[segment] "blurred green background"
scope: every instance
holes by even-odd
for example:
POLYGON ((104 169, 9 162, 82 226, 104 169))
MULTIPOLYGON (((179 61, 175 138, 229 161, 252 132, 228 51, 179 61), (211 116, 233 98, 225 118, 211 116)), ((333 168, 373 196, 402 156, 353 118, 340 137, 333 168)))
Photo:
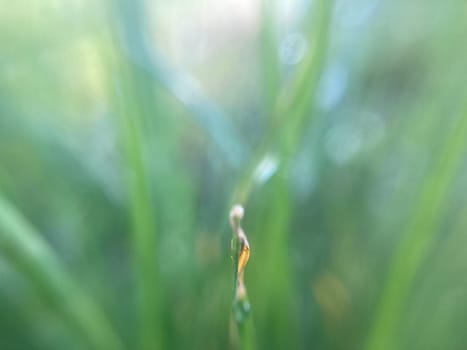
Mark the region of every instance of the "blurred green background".
POLYGON ((465 349, 467 313, 467 176, 467 4, 460 0, 262 0, 162 0, 156 1, 134 0, 19 0, 0 4, 0 349, 348 349, 381 350, 404 349, 465 349), (233 279, 228 211, 235 202, 245 206, 244 228, 251 244, 251 257, 245 275, 251 306, 247 327, 252 337, 244 338, 232 319, 233 279))

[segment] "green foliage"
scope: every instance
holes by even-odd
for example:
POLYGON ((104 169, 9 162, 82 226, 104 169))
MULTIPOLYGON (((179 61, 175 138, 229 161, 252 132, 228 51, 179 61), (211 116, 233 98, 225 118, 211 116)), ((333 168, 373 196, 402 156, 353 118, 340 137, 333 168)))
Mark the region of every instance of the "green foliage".
POLYGON ((467 322, 465 236, 467 108, 465 90, 467 25, 463 1, 344 0, 284 1, 136 1, 124 0, 59 2, 48 0, 24 0, 5 4, 0 12, 0 276, 0 349, 368 349, 463 349, 463 325, 467 322), (245 206, 244 226, 252 253, 244 276, 249 298, 236 303, 227 211, 236 203, 245 206))

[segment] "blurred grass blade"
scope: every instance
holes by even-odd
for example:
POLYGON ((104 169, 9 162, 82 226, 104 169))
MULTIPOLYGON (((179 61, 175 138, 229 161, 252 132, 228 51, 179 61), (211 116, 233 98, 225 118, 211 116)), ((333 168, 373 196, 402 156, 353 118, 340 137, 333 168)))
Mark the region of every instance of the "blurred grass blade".
POLYGON ((158 274, 156 254, 156 232, 153 217, 153 209, 150 197, 143 158, 142 117, 141 104, 136 94, 138 90, 130 67, 122 62, 119 70, 119 85, 122 93, 119 97, 115 96, 116 104, 116 111, 119 116, 121 139, 125 157, 125 166, 130 215, 132 223, 133 250, 138 298, 138 313, 141 321, 138 326, 140 333, 140 346, 144 349, 161 349, 162 333, 159 327, 159 309, 158 274))
POLYGON ((455 121, 442 149, 440 150, 433 168, 424 181, 416 205, 398 248, 395 253, 391 267, 384 285, 382 295, 376 310, 376 314, 371 328, 366 346, 366 350, 389 350, 397 348, 396 333, 398 324, 415 278, 425 257, 432 247, 437 227, 442 216, 442 209, 450 188, 455 172, 463 159, 467 142, 467 122, 466 111, 464 110, 455 121))
POLYGON ((134 64, 129 61, 124 49, 141 50, 141 34, 144 22, 141 17, 144 7, 144 1, 119 0, 112 3, 114 12, 113 34, 116 44, 113 50, 113 65, 109 75, 112 79, 111 83, 113 87, 113 107, 119 122, 120 140, 124 155, 124 168, 128 194, 129 208, 132 225, 131 230, 132 237, 134 266, 136 283, 139 343, 140 349, 164 349, 164 335, 161 329, 161 315, 160 308, 161 286, 156 254, 157 248, 156 229, 154 219, 153 208, 148 187, 147 170, 144 163, 144 145, 148 143, 144 141, 145 120, 154 116, 157 112, 153 106, 152 93, 145 78, 134 64))
POLYGON ((332 19, 333 1, 329 0, 320 0, 314 2, 308 16, 309 20, 307 38, 310 46, 307 54, 298 69, 290 85, 281 91, 273 121, 272 134, 273 139, 280 140, 279 151, 288 159, 298 143, 304 124, 307 118, 312 112, 312 105, 321 75, 327 51, 329 38, 330 24, 332 19))
POLYGON ((261 50, 261 60, 263 87, 267 113, 271 115, 271 113, 279 92, 280 82, 280 65, 278 57, 278 53, 276 33, 275 19, 277 0, 263 0, 262 5, 261 28, 259 37, 261 50))
MULTIPOLYGON (((299 348, 299 334, 300 326, 295 317, 297 311, 295 308, 297 297, 295 288, 296 284, 290 257, 290 241, 293 234, 291 223, 294 215, 292 202, 287 179, 284 168, 278 174, 273 177, 264 191, 258 207, 257 219, 259 223, 256 229, 256 244, 263 248, 257 254, 256 265, 260 267, 254 271, 256 275, 261 276, 261 282, 255 289, 256 296, 268 296, 255 301, 255 308, 258 325, 267 325, 269 335, 266 342, 271 349, 299 348)), ((262 347, 266 346, 262 342, 262 347)))
POLYGON ((167 89, 187 110, 191 116, 215 143, 229 165, 237 169, 244 163, 248 150, 240 136, 236 131, 235 125, 231 121, 219 107, 205 95, 197 82, 187 74, 172 67, 159 56, 154 53, 150 54, 145 50, 136 57, 132 49, 128 54, 131 60, 147 73, 157 82, 167 89))
POLYGON ((26 278, 32 282, 39 292, 56 306, 66 319, 68 323, 84 337, 91 348, 103 350, 112 349, 123 349, 122 343, 103 313, 81 289, 65 270, 58 259, 40 235, 13 206, 0 196, 0 251, 14 267, 23 273, 26 278))
POLYGON ((157 49, 147 47, 145 19, 143 14, 145 3, 139 0, 136 6, 131 2, 124 0, 119 0, 118 4, 120 13, 121 23, 119 30, 119 35, 124 43, 122 47, 122 52, 130 62, 143 71, 152 79, 170 92, 187 110, 191 116, 215 143, 225 159, 234 168, 238 168, 242 165, 247 152, 247 148, 236 131, 235 125, 231 121, 217 105, 205 95, 197 82, 187 74, 174 68, 158 54, 157 49))
POLYGON ((292 80, 282 88, 276 101, 264 139, 253 156, 234 193, 232 203, 246 203, 250 194, 254 187, 258 167, 268 158, 278 159, 280 167, 284 167, 300 140, 301 132, 306 119, 310 115, 312 103, 318 84, 327 50, 329 27, 332 17, 333 1, 323 0, 318 0, 311 6, 309 14, 312 23, 307 34, 308 40, 311 44, 305 59, 297 69, 292 80))

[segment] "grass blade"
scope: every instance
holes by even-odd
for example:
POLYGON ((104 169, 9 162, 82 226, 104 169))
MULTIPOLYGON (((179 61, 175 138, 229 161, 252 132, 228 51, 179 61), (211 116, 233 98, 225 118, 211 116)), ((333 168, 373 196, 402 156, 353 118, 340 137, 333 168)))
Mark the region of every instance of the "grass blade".
POLYGON ((392 264, 384 285, 382 295, 376 310, 374 321, 370 330, 366 346, 366 350, 388 350, 397 348, 396 335, 396 328, 414 280, 421 265, 432 246, 438 224, 441 218, 442 206, 446 199, 454 174, 462 159, 467 141, 467 118, 463 110, 461 115, 457 118, 449 135, 435 162, 433 169, 426 179, 422 186, 417 203, 399 246, 395 253, 392 264))
POLYGON ((244 214, 244 209, 239 205, 234 205, 231 210, 229 216, 231 227, 233 232, 232 243, 232 254, 234 269, 234 289, 233 312, 233 319, 236 326, 234 331, 235 337, 236 349, 253 350, 256 348, 254 338, 254 333, 252 317, 246 287, 244 283, 244 270, 249 259, 250 255, 250 248, 247 237, 240 224, 244 214))
POLYGON ((32 282, 39 292, 45 297, 52 301, 72 327, 82 335, 93 349, 124 349, 123 344, 102 312, 98 307, 79 287, 62 266, 59 260, 41 236, 21 214, 8 202, 0 196, 0 251, 12 264, 15 268, 22 272, 27 279, 32 282))
POLYGON ((221 109, 205 95, 194 79, 187 74, 176 69, 163 60, 161 56, 154 53, 149 53, 144 47, 137 57, 134 52, 129 52, 128 56, 130 60, 143 70, 155 81, 160 84, 176 98, 185 108, 189 112, 191 116, 213 141, 217 146, 223 157, 232 168, 237 169, 243 164, 245 157, 248 153, 248 149, 242 141, 240 135, 237 133, 234 125, 221 109))
POLYGON ((156 252, 156 232, 153 217, 153 209, 149 193, 144 164, 141 118, 142 112, 139 107, 138 99, 134 92, 137 91, 136 84, 132 81, 134 77, 130 68, 123 63, 119 72, 121 80, 119 84, 123 91, 116 108, 119 116, 122 146, 124 150, 127 187, 129 199, 129 208, 132 226, 133 251, 138 298, 138 312, 140 319, 139 327, 141 347, 145 349, 155 349, 162 348, 161 341, 162 333, 159 328, 159 308, 158 304, 159 294, 157 284, 158 279, 156 252))
POLYGON ((144 75, 128 58, 126 54, 127 49, 138 50, 142 41, 141 34, 144 22, 141 17, 144 7, 144 1, 135 1, 120 0, 111 2, 114 13, 112 27, 113 31, 112 35, 115 46, 110 49, 113 55, 109 56, 111 84, 113 88, 113 108, 119 124, 120 138, 124 159, 124 168, 128 197, 129 213, 131 221, 131 232, 134 268, 135 272, 138 323, 139 349, 163 349, 164 345, 160 307, 161 287, 157 261, 157 248, 156 227, 154 219, 153 204, 150 196, 148 175, 144 160, 144 152, 146 143, 144 137, 145 123, 158 112, 154 107, 152 89, 144 75))
POLYGON ((312 101, 318 85, 320 74, 322 70, 327 49, 329 26, 332 14, 333 1, 320 0, 313 4, 310 13, 314 25, 310 26, 308 37, 312 44, 305 59, 295 73, 294 79, 280 91, 270 121, 268 129, 262 142, 253 156, 249 165, 234 192, 232 203, 246 203, 255 185, 258 166, 266 159, 271 156, 279 161, 279 167, 284 167, 298 144, 303 126, 311 110, 312 101))
POLYGON ((278 57, 275 19, 275 12, 278 1, 262 0, 261 26, 258 45, 261 47, 261 60, 263 87, 267 114, 273 113, 272 109, 278 96, 280 83, 280 65, 278 57))
POLYGON ((139 0, 136 4, 123 0, 118 0, 117 3, 119 20, 121 24, 118 31, 120 36, 124 42, 121 53, 130 63, 142 71, 148 77, 171 93, 185 108, 193 119, 215 143, 229 165, 235 169, 241 166, 248 151, 231 121, 218 106, 205 95, 194 79, 187 74, 176 69, 159 54, 156 48, 149 47, 146 40, 145 18, 143 14, 144 8, 144 1, 139 0))

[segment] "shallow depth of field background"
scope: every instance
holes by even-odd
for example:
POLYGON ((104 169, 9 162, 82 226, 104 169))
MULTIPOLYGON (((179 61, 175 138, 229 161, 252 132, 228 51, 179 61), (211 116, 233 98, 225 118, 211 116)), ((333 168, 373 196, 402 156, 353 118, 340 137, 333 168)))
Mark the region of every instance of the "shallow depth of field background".
POLYGON ((455 350, 465 348, 467 315, 467 7, 463 0, 399 0, 225 0, 137 0, 17 0, 0 4, 0 349, 235 349, 231 320, 233 281, 228 210, 238 199, 245 207, 244 227, 253 250, 245 274, 255 335, 253 349, 455 350))

